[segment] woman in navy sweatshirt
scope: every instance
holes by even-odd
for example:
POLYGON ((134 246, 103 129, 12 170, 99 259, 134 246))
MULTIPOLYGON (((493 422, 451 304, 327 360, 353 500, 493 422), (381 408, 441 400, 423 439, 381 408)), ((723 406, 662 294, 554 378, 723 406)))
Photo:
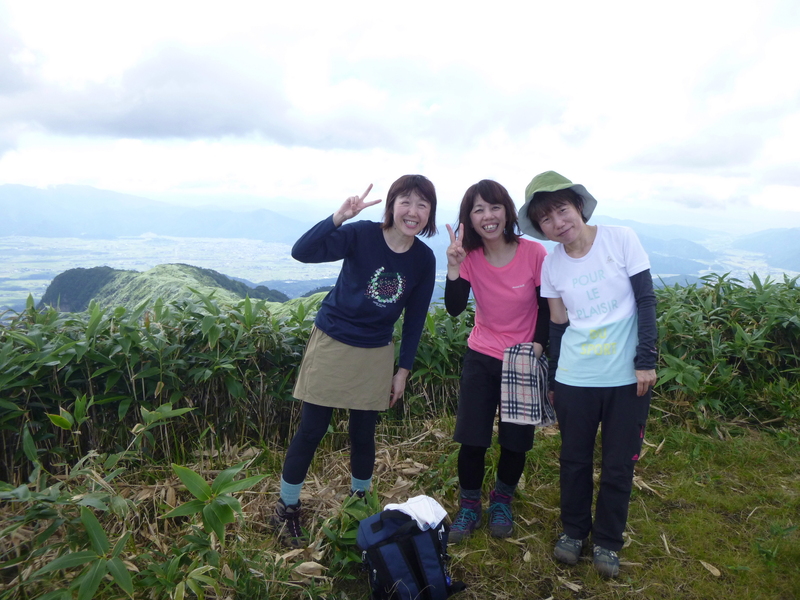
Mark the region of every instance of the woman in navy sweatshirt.
POLYGON ((402 395, 416 352, 434 286, 435 260, 432 251, 416 237, 435 235, 436 192, 433 184, 422 175, 405 175, 393 183, 389 190, 382 224, 364 220, 342 225, 381 200, 365 201, 372 185, 361 195, 348 198, 334 214, 317 224, 297 241, 292 250, 292 257, 306 264, 344 260, 335 288, 323 300, 304 354, 293 395, 303 401, 300 425, 287 451, 282 473, 280 497, 270 523, 285 545, 296 548, 304 546, 308 541, 300 526, 300 492, 315 451, 328 428, 334 408, 349 408, 349 433, 351 445, 351 494, 363 495, 371 485, 375 454, 375 428, 379 412, 393 406, 402 395), (405 309, 397 371, 392 338, 395 323, 405 309))

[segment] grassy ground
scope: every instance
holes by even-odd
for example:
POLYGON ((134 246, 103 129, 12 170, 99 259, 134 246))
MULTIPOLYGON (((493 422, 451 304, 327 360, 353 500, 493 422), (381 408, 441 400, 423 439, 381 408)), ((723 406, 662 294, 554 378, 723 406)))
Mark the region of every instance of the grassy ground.
MULTIPOLYGON (((493 540, 484 528, 460 546, 451 546, 453 576, 466 582, 469 588, 456 597, 480 599, 493 598, 570 598, 747 599, 766 598, 787 600, 800 597, 800 454, 797 435, 784 431, 779 434, 731 428, 712 437, 651 422, 645 449, 637 469, 624 549, 620 553, 622 565, 620 578, 609 582, 596 575, 587 556, 575 567, 560 566, 550 555, 560 527, 558 509, 558 430, 539 431, 514 505, 517 524, 515 536, 508 540, 493 540)), ((425 493, 436 497, 452 515, 456 504, 456 446, 450 439, 451 421, 427 425, 427 433, 410 443, 407 436, 382 435, 377 474, 378 491, 391 498, 425 493)), ((346 472, 346 453, 330 448, 342 443, 341 434, 335 434, 315 468, 330 472, 346 472)), ((341 580, 333 585, 335 598, 367 598, 366 583, 359 579, 355 583, 341 580)), ((494 466, 490 466, 486 482, 494 481, 494 466)), ((315 503, 311 492, 306 503, 315 503)))
MULTIPOLYGON (((620 577, 608 582, 595 574, 588 556, 575 567, 566 567, 552 559, 552 547, 560 530, 558 506, 558 431, 552 427, 538 432, 514 505, 517 528, 512 539, 493 540, 483 528, 461 545, 450 547, 453 579, 465 581, 469 588, 455 597, 465 599, 554 599, 627 598, 732 600, 800 598, 800 440, 796 429, 774 432, 718 427, 713 436, 691 433, 683 427, 664 424, 652 418, 636 474, 620 577)), ((352 600, 369 598, 366 576, 353 564, 344 566, 321 527, 337 519, 350 483, 346 423, 338 423, 320 446, 302 496, 312 540, 309 549, 285 552, 266 528, 277 498, 283 449, 225 448, 204 455, 191 467, 211 481, 219 469, 243 460, 252 460, 248 473, 270 473, 258 487, 241 494, 245 521, 229 526, 218 570, 213 571, 221 593, 208 588, 205 598, 245 599, 288 598, 352 600)), ((456 466, 457 446, 451 439, 453 419, 432 422, 380 425, 375 480, 381 506, 423 493, 437 498, 452 516, 455 512, 457 493, 456 466)), ((145 568, 139 558, 157 547, 167 560, 184 544, 191 520, 160 518, 169 508, 190 498, 170 469, 150 466, 139 472, 129 472, 115 490, 136 507, 122 523, 105 521, 111 539, 119 538, 123 526, 135 534, 124 560, 145 568)), ((0 539, 4 555, 27 546, 34 533, 19 529, 13 539, 0 539)), ((9 568, 0 588, 0 599, 33 597, 19 594, 9 568)), ((7 504, 0 513, 0 531, 18 510, 7 504)), ((488 464, 485 496, 494 477, 495 466, 488 464)), ((98 598, 121 597, 110 585, 98 598)), ((153 589, 148 598, 167 597, 153 589)), ((497 447, 487 456, 496 461, 497 447)))

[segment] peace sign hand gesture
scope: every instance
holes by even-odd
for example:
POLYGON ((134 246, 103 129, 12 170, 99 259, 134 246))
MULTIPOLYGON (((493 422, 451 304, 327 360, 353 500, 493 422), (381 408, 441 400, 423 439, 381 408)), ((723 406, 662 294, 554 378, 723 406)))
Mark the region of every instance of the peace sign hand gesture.
POLYGON ((370 184, 364 193, 360 196, 352 196, 346 199, 340 208, 334 213, 333 218, 334 222, 337 227, 347 220, 352 218, 359 214, 364 209, 379 203, 383 200, 380 199, 368 202, 364 201, 374 185, 370 184))
POLYGON ((460 275, 460 265, 466 257, 466 252, 463 247, 462 243, 464 232, 464 224, 460 223, 458 231, 458 235, 454 234, 453 230, 448 223, 446 226, 450 240, 450 244, 446 252, 448 263, 448 279, 453 280, 457 279, 460 275))

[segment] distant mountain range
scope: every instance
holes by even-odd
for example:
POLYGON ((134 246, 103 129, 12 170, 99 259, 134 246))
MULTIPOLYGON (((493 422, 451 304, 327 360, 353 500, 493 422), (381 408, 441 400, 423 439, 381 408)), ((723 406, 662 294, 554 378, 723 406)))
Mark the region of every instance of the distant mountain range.
POLYGON ((738 275, 765 269, 773 272, 780 271, 800 274, 800 228, 770 229, 742 236, 737 236, 723 232, 691 226, 649 224, 640 222, 616 219, 600 215, 592 219, 593 223, 630 226, 636 232, 650 257, 653 275, 700 275, 709 272, 722 273, 738 270, 738 275))
POLYGON ((771 265, 793 271, 800 271, 800 228, 775 229, 758 232, 737 238, 732 245, 739 249, 763 254, 767 262, 771 265))
MULTIPOLYGON (((172 242, 172 238, 229 238, 233 248, 240 239, 274 242, 278 253, 265 258, 282 261, 284 277, 287 263, 294 270, 288 247, 313 224, 306 215, 282 214, 266 209, 243 211, 204 207, 185 208, 134 196, 89 187, 64 185, 41 189, 18 185, 1 185, 0 190, 0 236, 20 236, 106 240, 155 234, 149 247, 172 242)), ((800 228, 767 230, 741 236, 690 225, 661 225, 622 220, 595 214, 591 223, 629 226, 637 232, 651 260, 651 271, 657 284, 693 282, 707 273, 727 273, 746 281, 752 272, 775 277, 787 272, 790 276, 800 273, 800 228)), ((244 292, 256 297, 258 284, 271 292, 277 290, 289 297, 299 296, 318 286, 330 285, 334 281, 329 273, 324 279, 311 274, 311 266, 296 263, 296 278, 283 280, 270 277, 268 268, 258 283, 236 281, 242 288, 251 287, 247 292, 227 290, 241 298, 244 292)), ((437 259, 440 280, 446 267, 445 252, 449 242, 444 226, 446 219, 440 215, 440 235, 422 240, 431 247, 437 259)), ((25 279, 36 276, 23 268, 0 278, 0 293, 5 285, 17 297, 24 298, 25 279)), ((55 278, 53 291, 61 294, 61 302, 77 307, 84 305, 80 297, 65 296, 55 278)), ((99 285, 112 269, 93 273, 93 285, 99 285)), ((113 272, 118 283, 127 278, 133 280, 132 271, 113 272)), ((16 254, 12 247, 1 260, 14 261, 16 254)), ((159 278, 161 273, 153 269, 138 275, 159 278)), ((214 266, 214 254, 204 256, 206 266, 214 266)), ((225 270, 236 271, 228 260, 225 270)), ((85 267, 87 260, 73 263, 85 267)), ((47 302, 54 301, 49 289, 47 302)), ((543 242, 549 251, 554 244, 543 242)), ((64 254, 64 262, 70 263, 69 255, 64 254)))
POLYGON ((143 302, 160 298, 167 302, 191 295, 193 289, 207 295, 213 293, 217 300, 233 304, 247 296, 274 302, 283 302, 290 299, 285 294, 260 286, 252 288, 241 282, 233 280, 215 271, 182 264, 158 265, 146 272, 125 271, 104 267, 70 269, 56 276, 46 290, 40 304, 54 307, 65 312, 83 312, 93 299, 105 308, 122 306, 132 311, 143 302))
POLYGON ((84 186, 62 185, 42 189, 19 185, 0 185, 0 213, 3 235, 47 237, 111 238, 151 233, 164 236, 262 239, 275 242, 292 243, 308 228, 308 224, 265 209, 244 212, 213 208, 185 208, 130 195, 84 186))

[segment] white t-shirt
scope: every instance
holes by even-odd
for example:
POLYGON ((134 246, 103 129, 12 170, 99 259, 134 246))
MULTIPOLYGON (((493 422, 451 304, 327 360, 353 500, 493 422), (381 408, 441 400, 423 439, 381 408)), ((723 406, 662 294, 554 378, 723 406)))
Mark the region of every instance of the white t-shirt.
POLYGON ((634 362, 638 340, 638 320, 635 300, 629 277, 650 268, 649 259, 635 233, 628 227, 598 225, 596 238, 589 252, 581 258, 570 258, 560 243, 545 259, 542 274, 541 293, 543 297, 562 299, 567 309, 570 324, 563 336, 556 378, 558 382, 577 387, 615 387, 636 382, 634 362))

